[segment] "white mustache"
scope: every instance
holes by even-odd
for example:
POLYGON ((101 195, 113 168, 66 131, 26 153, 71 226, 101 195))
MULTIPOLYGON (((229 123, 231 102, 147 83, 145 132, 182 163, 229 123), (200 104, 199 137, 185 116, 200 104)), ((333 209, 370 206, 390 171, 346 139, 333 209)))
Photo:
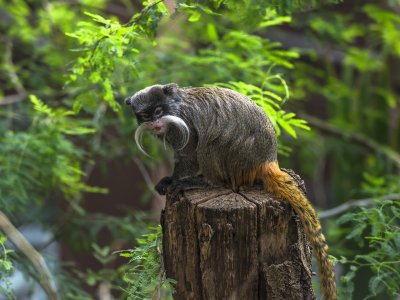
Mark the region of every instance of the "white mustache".
MULTIPOLYGON (((187 125, 184 120, 178 117, 170 115, 160 117, 160 121, 167 126, 169 126, 172 124, 176 126, 179 130, 183 136, 182 143, 182 144, 178 150, 182 150, 187 144, 189 141, 189 129, 187 125)), ((145 122, 140 125, 137 129, 135 133, 135 141, 137 145, 139 150, 145 155, 150 157, 144 150, 142 146, 142 137, 145 131, 149 129, 150 129, 150 127, 149 122, 145 122)), ((164 134, 164 145, 165 143, 165 132, 164 134)))

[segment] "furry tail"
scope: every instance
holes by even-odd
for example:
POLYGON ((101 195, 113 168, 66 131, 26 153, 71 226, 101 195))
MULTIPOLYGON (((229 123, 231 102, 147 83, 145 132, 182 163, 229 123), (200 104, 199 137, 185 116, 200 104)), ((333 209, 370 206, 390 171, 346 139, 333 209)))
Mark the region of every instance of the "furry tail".
POLYGON ((328 254, 328 249, 327 242, 321 231, 321 226, 315 211, 307 199, 297 186, 293 179, 286 173, 280 170, 277 162, 269 162, 261 165, 258 171, 257 177, 261 179, 268 192, 273 194, 280 198, 289 202, 296 213, 299 217, 304 228, 306 235, 310 242, 315 256, 317 260, 320 277, 321 290, 325 300, 336 300, 336 289, 334 269, 328 254))

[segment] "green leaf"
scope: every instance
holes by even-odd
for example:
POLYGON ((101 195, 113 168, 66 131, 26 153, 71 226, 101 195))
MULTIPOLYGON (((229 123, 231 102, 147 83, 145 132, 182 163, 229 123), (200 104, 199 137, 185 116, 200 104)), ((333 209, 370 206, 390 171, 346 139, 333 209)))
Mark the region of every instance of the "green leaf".
POLYGON ((133 254, 130 252, 122 252, 118 254, 122 257, 128 258, 132 258, 133 254))
POLYGON ((46 105, 34 95, 29 95, 29 98, 31 102, 34 106, 34 109, 49 116, 51 116, 53 115, 53 111, 46 105))
POLYGON ((199 12, 195 11, 193 11, 188 19, 189 22, 198 22, 200 20, 201 14, 199 12))
POLYGON ((111 21, 99 15, 95 14, 85 11, 84 14, 91 17, 93 20, 101 24, 108 25, 110 25, 111 21))
POLYGON ((207 26, 207 33, 209 40, 214 42, 218 40, 218 35, 215 25, 212 23, 208 23, 207 26))
POLYGON ((277 121, 280 126, 290 135, 295 138, 297 138, 297 135, 295 131, 288 122, 285 121, 281 119, 278 119, 277 121))

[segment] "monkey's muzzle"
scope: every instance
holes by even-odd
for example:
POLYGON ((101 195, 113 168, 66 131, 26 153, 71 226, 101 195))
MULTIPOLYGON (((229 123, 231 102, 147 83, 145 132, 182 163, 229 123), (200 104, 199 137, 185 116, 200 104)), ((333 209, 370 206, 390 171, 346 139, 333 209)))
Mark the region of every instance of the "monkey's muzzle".
POLYGON ((161 119, 157 119, 157 120, 152 122, 148 122, 148 126, 147 124, 148 129, 152 131, 152 133, 157 134, 155 135, 160 135, 165 133, 167 128, 167 123, 161 121, 161 119))
POLYGON ((135 133, 135 140, 139 150, 146 154, 141 145, 141 138, 145 130, 150 130, 154 134, 158 136, 163 135, 165 141, 165 135, 169 126, 174 126, 180 131, 182 143, 178 146, 180 150, 186 146, 189 140, 189 129, 184 120, 176 116, 167 115, 160 118, 154 121, 142 123, 137 129, 135 133))

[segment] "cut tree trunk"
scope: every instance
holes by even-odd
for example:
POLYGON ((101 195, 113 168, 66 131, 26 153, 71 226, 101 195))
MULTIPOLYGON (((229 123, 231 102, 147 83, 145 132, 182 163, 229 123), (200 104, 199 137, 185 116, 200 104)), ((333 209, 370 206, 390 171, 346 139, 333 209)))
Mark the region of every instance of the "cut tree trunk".
POLYGON ((316 299, 311 284, 311 252, 300 222, 288 203, 279 200, 264 191, 261 185, 235 193, 231 190, 222 188, 188 191, 174 199, 167 197, 166 207, 162 215, 163 239, 163 257, 167 277, 176 280, 174 299, 213 299, 217 300, 228 299, 250 299, 287 300, 316 299))

